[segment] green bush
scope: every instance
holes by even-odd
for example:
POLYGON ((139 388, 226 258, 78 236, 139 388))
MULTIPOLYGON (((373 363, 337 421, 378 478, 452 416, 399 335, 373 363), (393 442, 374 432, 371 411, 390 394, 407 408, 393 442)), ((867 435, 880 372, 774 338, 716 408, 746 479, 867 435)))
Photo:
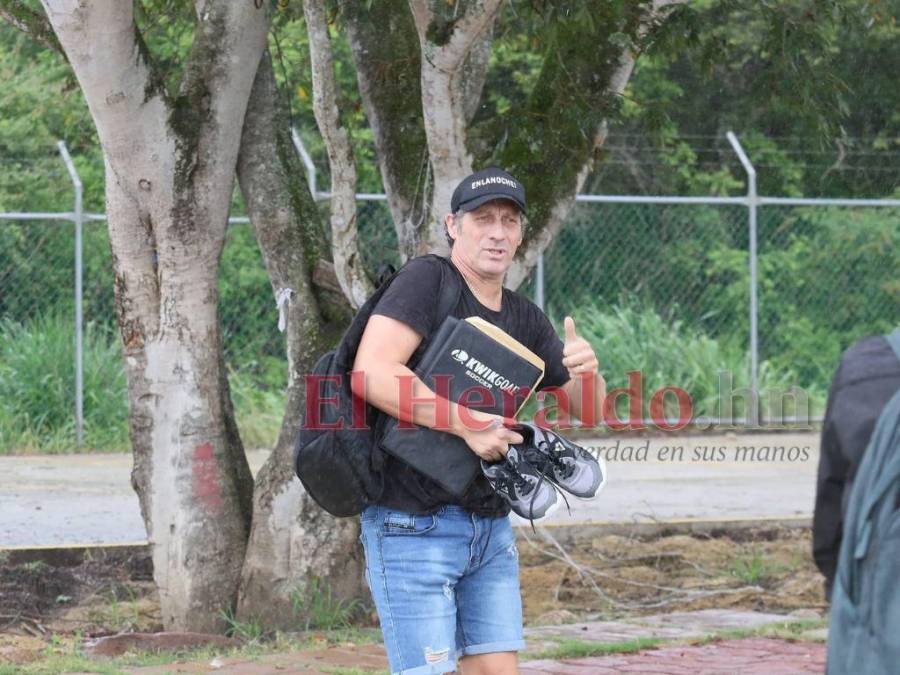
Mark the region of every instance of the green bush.
MULTIPOLYGON (((579 204, 545 255, 545 293, 551 317, 560 321, 563 315, 597 303, 605 314, 615 304, 653 309, 663 322, 684 326, 718 341, 720 347, 738 347, 741 354, 749 349, 749 285, 746 211, 741 207, 579 204)), ((778 372, 791 373, 797 385, 816 391, 827 389, 842 351, 862 336, 889 332, 900 318, 900 287, 895 272, 900 266, 900 210, 884 208, 802 207, 766 206, 759 211, 758 272, 759 356, 778 372)))
POLYGON ((272 289, 252 227, 248 224, 235 224, 228 227, 221 263, 219 281, 219 316, 228 363, 242 370, 249 369, 258 376, 264 371, 267 358, 274 357, 284 360, 284 337, 277 329, 278 315, 272 289))
MULTIPOLYGON (((642 373, 645 410, 653 393, 663 387, 674 386, 685 390, 692 398, 694 415, 719 416, 720 373, 730 373, 733 390, 749 387, 749 359, 742 345, 722 339, 715 339, 683 321, 663 319, 654 309, 630 301, 604 311, 598 303, 582 306, 573 312, 577 333, 592 343, 609 388, 628 386, 627 372, 638 371, 642 373)), ((770 413, 768 395, 787 390, 798 383, 794 372, 763 361, 759 371, 759 385, 764 414, 770 413)), ((814 407, 820 411, 824 400, 822 389, 813 389, 807 392, 814 407)), ((777 416, 796 412, 790 409, 774 411, 777 416)), ((623 420, 627 410, 622 406, 618 412, 623 420)), ((561 321, 556 327, 560 336, 564 333, 561 321)), ((736 412, 736 416, 743 417, 743 412, 736 412)))
POLYGON ((761 244, 759 261, 760 353, 778 366, 793 369, 803 384, 828 387, 842 351, 861 336, 888 333, 900 320, 900 285, 896 273, 900 266, 900 209, 782 208, 769 210, 766 218, 771 234, 769 240, 761 244))
POLYGON ((271 448, 275 445, 280 429, 285 407, 286 365, 282 362, 280 384, 262 381, 245 372, 231 370, 229 374, 229 385, 240 435, 245 448, 250 449, 271 448))

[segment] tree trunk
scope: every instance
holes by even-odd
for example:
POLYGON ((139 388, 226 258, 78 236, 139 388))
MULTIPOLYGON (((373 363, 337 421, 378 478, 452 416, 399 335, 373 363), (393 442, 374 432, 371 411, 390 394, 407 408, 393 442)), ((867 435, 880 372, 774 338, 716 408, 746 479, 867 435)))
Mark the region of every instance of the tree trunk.
POLYGON ((357 175, 354 157, 346 128, 342 124, 338 110, 331 45, 323 0, 304 0, 304 11, 306 19, 312 75, 315 116, 328 153, 331 178, 330 214, 332 253, 335 272, 344 294, 355 308, 360 307, 373 290, 364 268, 358 244, 356 197, 357 175))
MULTIPOLYGON (((466 63, 473 47, 479 45, 479 56, 483 58, 486 36, 490 36, 502 0, 478 0, 468 4, 462 16, 446 17, 446 3, 433 3, 426 0, 409 0, 421 47, 421 86, 424 123, 434 183, 428 227, 420 236, 419 253, 447 251, 443 216, 449 211, 452 192, 458 182, 472 171, 472 158, 467 145, 467 129, 471 104, 467 97, 473 95, 465 86, 466 63)), ((475 63, 473 82, 483 81, 483 72, 475 63)))
POLYGON ((422 114, 421 89, 420 45, 408 6, 401 2, 377 2, 367 7, 365 3, 346 3, 341 6, 356 71, 359 90, 369 125, 373 133, 377 158, 383 185, 397 235, 400 257, 403 262, 417 254, 419 234, 427 218, 431 195, 430 167, 422 114))
POLYGON ((358 525, 356 519, 335 519, 320 509, 306 494, 292 470, 292 452, 305 402, 304 374, 309 373, 318 357, 329 345, 329 336, 324 334, 322 312, 310 279, 316 256, 321 254, 320 217, 307 186, 289 136, 289 127, 274 77, 271 61, 267 53, 259 66, 244 123, 237 175, 276 296, 289 293, 286 314, 288 381, 285 413, 276 446, 257 478, 253 504, 253 523, 243 568, 238 606, 238 619, 263 621, 264 625, 285 630, 296 629, 305 614, 302 602, 313 576, 318 577, 320 586, 328 586, 336 599, 358 598, 364 593, 361 552, 357 543, 358 525))
POLYGON ((225 626, 222 613, 233 608, 249 525, 250 475, 234 422, 224 369, 217 313, 218 263, 223 245, 243 114, 268 28, 268 12, 251 4, 208 3, 199 19, 179 95, 171 101, 156 74, 134 23, 132 3, 98 0, 90 3, 44 0, 47 15, 84 92, 103 146, 106 169, 108 227, 116 277, 116 303, 126 362, 130 405, 129 422, 135 462, 133 476, 149 538, 166 629, 213 631, 225 626))

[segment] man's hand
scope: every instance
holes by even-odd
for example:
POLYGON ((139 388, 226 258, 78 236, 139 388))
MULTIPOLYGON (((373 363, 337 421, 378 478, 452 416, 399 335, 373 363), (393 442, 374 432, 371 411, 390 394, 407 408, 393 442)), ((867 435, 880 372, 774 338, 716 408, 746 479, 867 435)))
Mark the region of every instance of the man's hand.
POLYGON ((593 349, 588 341, 576 334, 574 319, 568 316, 564 318, 565 338, 562 363, 567 368, 571 379, 576 379, 576 377, 587 373, 593 375, 597 373, 599 364, 593 349))
POLYGON ((505 427, 503 417, 471 409, 467 409, 464 414, 465 420, 456 432, 478 456, 488 462, 494 462, 503 459, 507 453, 510 444, 522 443, 524 439, 521 435, 505 427))

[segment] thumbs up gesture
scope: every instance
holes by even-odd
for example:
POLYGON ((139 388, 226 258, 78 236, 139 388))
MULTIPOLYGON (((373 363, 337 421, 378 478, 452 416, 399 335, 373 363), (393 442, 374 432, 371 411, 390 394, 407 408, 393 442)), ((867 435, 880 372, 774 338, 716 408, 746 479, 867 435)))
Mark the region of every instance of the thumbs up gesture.
POLYGON ((593 349, 587 340, 577 335, 574 320, 568 316, 564 320, 565 337, 562 363, 568 370, 570 377, 574 379, 578 375, 588 374, 595 375, 598 369, 598 361, 593 349))

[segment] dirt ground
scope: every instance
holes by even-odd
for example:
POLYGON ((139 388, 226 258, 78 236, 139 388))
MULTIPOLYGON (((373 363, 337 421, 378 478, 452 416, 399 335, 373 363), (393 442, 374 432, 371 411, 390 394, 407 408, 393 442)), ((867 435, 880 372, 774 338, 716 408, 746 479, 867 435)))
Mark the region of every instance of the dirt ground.
MULTIPOLYGON (((811 560, 809 531, 796 529, 759 529, 718 536, 681 535, 647 538, 606 535, 563 547, 538 533, 528 533, 528 541, 520 541, 521 580, 526 624, 563 623, 581 620, 625 618, 631 615, 710 608, 740 608, 784 614, 802 607, 825 611, 822 581, 811 560)), ((0 664, 22 664, 35 660, 54 642, 133 631, 148 632, 162 630, 149 552, 133 549, 107 550, 67 560, 65 556, 26 561, 0 559, 0 664)), ((375 615, 366 612, 361 625, 371 624, 375 615)))
POLYGON ((813 609, 823 614, 826 608, 823 581, 811 558, 811 535, 808 530, 783 528, 740 531, 721 536, 699 535, 681 535, 647 538, 606 535, 572 546, 562 547, 538 534, 528 533, 528 543, 520 543, 521 578, 526 623, 537 624, 593 619, 618 619, 636 615, 715 608, 733 608, 775 613, 787 613, 800 609, 813 609))

